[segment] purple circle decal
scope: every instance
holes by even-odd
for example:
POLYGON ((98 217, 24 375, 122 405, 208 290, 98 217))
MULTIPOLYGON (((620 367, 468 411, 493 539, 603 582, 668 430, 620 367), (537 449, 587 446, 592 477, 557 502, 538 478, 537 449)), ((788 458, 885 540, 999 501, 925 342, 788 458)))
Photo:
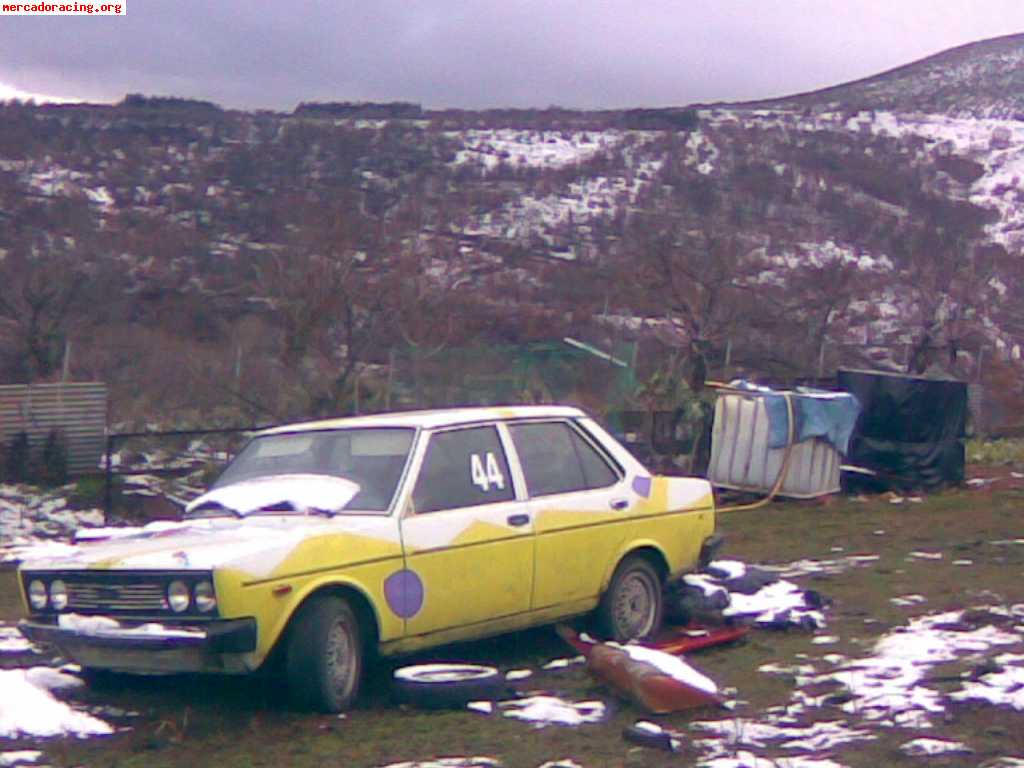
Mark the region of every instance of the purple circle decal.
POLYGON ((633 479, 632 486, 633 490, 639 495, 646 498, 651 494, 652 480, 649 476, 638 476, 633 479))
POLYGON ((424 587, 422 581, 414 571, 403 569, 394 573, 384 581, 384 591, 387 602, 391 610, 398 616, 404 619, 412 618, 421 610, 424 599, 424 587))

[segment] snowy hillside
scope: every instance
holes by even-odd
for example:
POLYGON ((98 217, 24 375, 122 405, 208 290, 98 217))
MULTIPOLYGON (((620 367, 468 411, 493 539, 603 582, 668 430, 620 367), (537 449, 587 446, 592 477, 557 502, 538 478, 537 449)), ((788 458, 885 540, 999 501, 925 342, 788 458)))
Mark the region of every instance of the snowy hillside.
POLYGON ((871 77, 821 90, 782 98, 750 103, 745 106, 829 109, 868 109, 936 113, 956 117, 1017 119, 1024 111, 1024 35, 1017 34, 964 45, 871 77))
POLYGON ((309 109, 292 114, 232 112, 182 100, 90 105, 0 106, 0 274, 15 300, 0 309, 0 361, 12 381, 50 377, 60 368, 64 339, 73 345, 72 376, 108 381, 117 413, 131 418, 163 410, 196 424, 227 403, 226 423, 342 410, 357 372, 389 365, 389 350, 536 341, 569 335, 607 346, 621 334, 657 341, 644 370, 656 369, 667 344, 722 368, 726 359, 750 371, 793 377, 844 366, 923 370, 936 365, 977 378, 980 362, 1014 365, 1024 333, 1021 208, 1024 130, 1015 118, 1024 36, 966 46, 858 83, 766 104, 619 113, 552 110, 478 112, 416 111, 414 118, 340 118, 309 109), (36 325, 21 321, 40 300, 39 285, 57 287, 36 325))

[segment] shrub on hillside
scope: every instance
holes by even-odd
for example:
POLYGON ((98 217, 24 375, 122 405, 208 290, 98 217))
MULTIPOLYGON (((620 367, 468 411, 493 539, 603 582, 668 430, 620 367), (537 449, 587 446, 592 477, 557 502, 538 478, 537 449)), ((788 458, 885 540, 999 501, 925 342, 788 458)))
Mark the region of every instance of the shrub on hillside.
POLYGON ((41 460, 37 474, 37 478, 41 485, 58 486, 68 483, 68 454, 65 441, 61 432, 53 428, 48 435, 41 454, 41 460))
POLYGON ((22 431, 15 434, 11 439, 7 447, 4 465, 4 473, 3 478, 5 482, 14 483, 21 483, 29 481, 30 471, 30 448, 28 434, 22 431))

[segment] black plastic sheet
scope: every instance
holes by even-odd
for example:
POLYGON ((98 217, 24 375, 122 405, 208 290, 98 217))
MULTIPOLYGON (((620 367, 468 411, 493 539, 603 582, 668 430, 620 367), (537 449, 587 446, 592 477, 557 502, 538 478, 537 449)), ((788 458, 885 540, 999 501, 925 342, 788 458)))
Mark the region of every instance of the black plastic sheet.
POLYGON ((837 378, 838 389, 854 394, 861 403, 862 411, 855 430, 847 459, 850 464, 873 471, 875 476, 849 475, 843 478, 848 490, 921 489, 929 490, 962 483, 964 479, 965 451, 964 445, 968 408, 967 386, 964 382, 861 371, 839 370, 837 378))

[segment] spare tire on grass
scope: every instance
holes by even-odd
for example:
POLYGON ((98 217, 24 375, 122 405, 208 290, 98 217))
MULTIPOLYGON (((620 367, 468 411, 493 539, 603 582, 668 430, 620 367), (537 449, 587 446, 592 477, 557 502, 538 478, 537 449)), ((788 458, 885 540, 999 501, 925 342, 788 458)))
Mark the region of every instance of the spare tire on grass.
POLYGON ((399 701, 424 708, 461 708, 471 701, 497 699, 505 695, 507 688, 503 677, 497 668, 484 665, 449 663, 436 663, 411 666, 396 669, 393 675, 393 689, 399 701))

